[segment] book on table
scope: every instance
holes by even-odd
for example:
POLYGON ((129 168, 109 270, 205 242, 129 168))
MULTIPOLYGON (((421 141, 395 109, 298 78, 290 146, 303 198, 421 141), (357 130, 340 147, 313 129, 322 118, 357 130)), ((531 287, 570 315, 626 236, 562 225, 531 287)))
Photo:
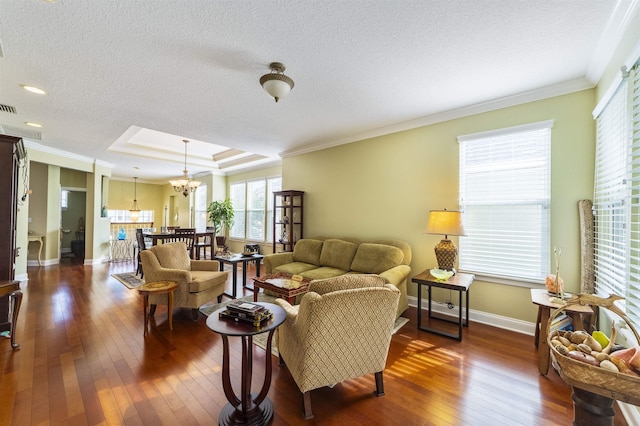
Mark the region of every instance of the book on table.
POLYGON ((252 324, 256 327, 259 327, 261 323, 272 318, 273 314, 263 306, 258 304, 239 300, 237 300, 228 304, 225 310, 220 312, 219 318, 230 320, 237 322, 243 322, 252 324))

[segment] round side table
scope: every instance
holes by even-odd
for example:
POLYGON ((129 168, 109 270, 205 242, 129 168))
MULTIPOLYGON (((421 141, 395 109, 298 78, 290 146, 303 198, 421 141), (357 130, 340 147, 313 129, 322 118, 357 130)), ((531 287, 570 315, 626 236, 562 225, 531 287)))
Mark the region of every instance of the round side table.
POLYGON ((152 294, 157 295, 164 294, 168 294, 168 318, 170 331, 173 329, 172 324, 174 293, 178 286, 177 286, 176 282, 170 281, 160 281, 154 282, 146 283, 138 287, 138 291, 144 298, 143 314, 144 316, 144 337, 148 334, 149 301, 149 295, 152 294))
POLYGON ((260 327, 255 327, 251 324, 219 318, 219 313, 225 310, 225 308, 216 311, 208 317, 206 323, 209 328, 222 336, 223 344, 223 362, 222 377, 224 393, 229 402, 222 408, 219 418, 219 425, 258 425, 269 424, 273 418, 273 404, 267 396, 270 387, 272 371, 272 361, 271 352, 273 332, 286 318, 286 312, 278 305, 262 302, 257 302, 273 313, 273 318, 262 323, 260 327), (259 394, 251 394, 252 363, 253 351, 252 336, 264 332, 269 332, 267 340, 265 374, 264 381, 259 394), (229 336, 236 336, 242 339, 241 391, 239 397, 234 393, 230 379, 230 373, 229 336))

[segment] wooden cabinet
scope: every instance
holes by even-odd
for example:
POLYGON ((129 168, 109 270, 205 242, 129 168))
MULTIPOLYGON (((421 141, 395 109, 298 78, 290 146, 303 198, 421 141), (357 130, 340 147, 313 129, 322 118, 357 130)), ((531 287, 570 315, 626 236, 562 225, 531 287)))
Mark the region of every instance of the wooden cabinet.
POLYGON ((18 183, 20 163, 25 157, 25 152, 23 142, 21 138, 4 135, 0 135, 0 197, 3 201, 3 207, 0 211, 0 331, 10 330, 13 348, 18 346, 15 341, 14 329, 22 296, 19 287, 19 282, 15 281, 15 260, 18 254, 18 249, 16 245, 18 196, 18 183))
POLYGON ((303 215, 304 207, 303 203, 304 199, 304 192, 294 190, 274 191, 273 230, 273 252, 292 251, 296 241, 303 238, 303 215))

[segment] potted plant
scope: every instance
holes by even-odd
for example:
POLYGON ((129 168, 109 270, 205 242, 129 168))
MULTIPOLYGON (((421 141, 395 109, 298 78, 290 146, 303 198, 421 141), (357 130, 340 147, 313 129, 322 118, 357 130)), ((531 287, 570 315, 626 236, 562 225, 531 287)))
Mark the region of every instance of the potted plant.
POLYGON ((226 238, 222 233, 223 227, 229 228, 233 225, 234 212, 233 207, 229 198, 227 198, 223 201, 219 200, 211 202, 207 208, 208 218, 209 222, 213 224, 214 229, 214 233, 218 247, 225 247, 226 238))

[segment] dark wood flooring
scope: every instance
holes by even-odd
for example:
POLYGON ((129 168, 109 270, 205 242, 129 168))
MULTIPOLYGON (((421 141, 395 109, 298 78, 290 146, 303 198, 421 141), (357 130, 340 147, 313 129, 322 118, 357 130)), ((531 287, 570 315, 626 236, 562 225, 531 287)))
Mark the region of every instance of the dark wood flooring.
MULTIPOLYGON (((136 270, 133 262, 112 263, 89 267, 67 260, 59 266, 29 268, 29 282, 23 285, 24 298, 18 324, 17 340, 22 346, 13 352, 8 341, 0 341, 0 425, 214 425, 226 401, 221 384, 222 340, 206 327, 204 316, 193 322, 188 311, 175 310, 173 332, 168 329, 166 308, 159 306, 149 335, 143 339, 142 297, 110 277, 111 273, 136 270)), ((474 323, 465 329, 462 342, 416 330, 416 308, 411 308, 403 315, 411 320, 393 338, 384 375, 386 396, 374 397, 374 375, 356 379, 313 391, 311 397, 315 418, 305 422, 302 417, 302 397, 286 368, 277 366, 277 359, 273 357, 273 378, 269 396, 275 407, 274 425, 566 425, 572 424, 573 410, 569 387, 552 371, 546 378, 538 374, 533 337, 474 323)), ((264 374, 265 352, 257 347, 254 351, 254 388, 258 388, 264 374)), ((239 339, 232 339, 232 381, 239 383, 240 355, 239 339)), ((615 425, 627 425, 619 412, 615 419, 615 425)), ((239 294, 249 294, 249 290, 239 289, 239 294)))

